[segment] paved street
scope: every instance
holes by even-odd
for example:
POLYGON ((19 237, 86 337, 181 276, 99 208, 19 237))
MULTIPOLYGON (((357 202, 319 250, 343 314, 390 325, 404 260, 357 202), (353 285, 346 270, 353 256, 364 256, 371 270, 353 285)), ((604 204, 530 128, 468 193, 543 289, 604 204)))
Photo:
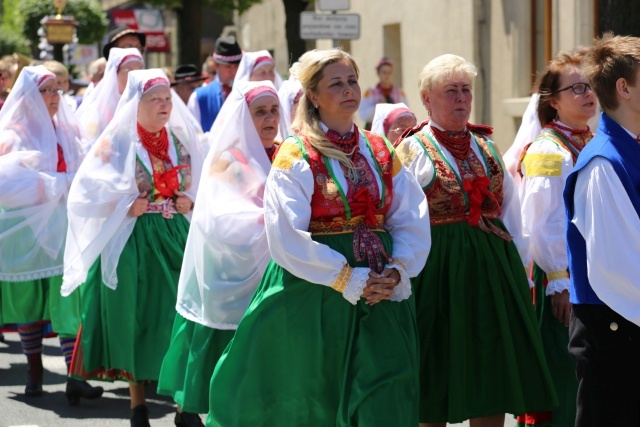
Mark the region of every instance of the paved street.
MULTIPOLYGON (((98 383, 106 389, 103 397, 97 400, 82 400, 78 406, 69 406, 64 394, 66 369, 57 338, 45 339, 43 363, 45 369, 44 380, 44 396, 28 398, 23 395, 26 372, 26 359, 22 354, 18 334, 5 334, 6 342, 0 344, 0 427, 78 427, 82 426, 101 427, 120 427, 129 426, 128 388, 125 383, 98 383)), ((155 394, 154 387, 150 385, 147 390, 152 427, 172 427, 175 407, 170 399, 155 394)), ((508 415, 505 427, 515 426, 513 419, 508 415)), ((467 427, 468 423, 451 425, 458 427, 467 427)))

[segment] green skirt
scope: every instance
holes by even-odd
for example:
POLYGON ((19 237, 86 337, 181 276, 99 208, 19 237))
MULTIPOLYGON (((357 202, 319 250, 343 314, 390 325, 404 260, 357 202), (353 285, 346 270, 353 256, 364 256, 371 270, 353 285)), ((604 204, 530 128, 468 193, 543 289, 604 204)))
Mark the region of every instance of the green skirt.
MULTIPOLYGON (((247 311, 239 326, 233 339, 216 366, 211 382, 208 426, 278 426, 349 427, 353 426, 382 427, 413 427, 417 426, 418 360, 417 334, 413 299, 398 302, 384 301, 370 308, 362 299, 355 305, 350 304, 342 295, 329 287, 308 282, 298 278, 271 261, 247 311)), ((319 236, 314 239, 343 254, 351 266, 365 266, 355 262, 352 246, 353 235, 349 234, 319 236)), ((391 254, 391 237, 384 232, 381 236, 387 250, 391 254)))
POLYGON ((171 343, 162 363, 157 393, 171 396, 176 403, 180 405, 183 411, 193 413, 207 413, 209 409, 209 392, 210 382, 216 363, 233 337, 235 330, 222 330, 214 329, 186 319, 182 315, 176 313, 171 339, 171 343))
POLYGON ((73 292, 69 297, 61 297, 60 290, 63 279, 60 275, 46 278, 24 282, 12 282, 0 281, 0 325, 17 324, 26 324, 40 322, 51 322, 52 331, 64 337, 75 337, 80 326, 81 314, 80 292, 73 292))
MULTIPOLYGON (((546 358, 559 401, 558 407, 551 412, 551 426, 556 427, 574 427, 576 414, 576 399, 578 388, 578 383, 576 375, 576 365, 575 361, 568 352, 569 335, 568 330, 560 321, 553 316, 551 297, 546 295, 546 274, 540 267, 534 265, 533 274, 536 296, 536 312, 546 358)), ((533 416, 534 422, 517 425, 522 426, 530 426, 543 427, 548 424, 536 422, 533 416)))
POLYGON ((158 380, 162 360, 169 346, 177 296, 177 286, 189 225, 188 220, 176 213, 172 219, 163 218, 160 214, 145 214, 138 217, 132 233, 124 247, 116 270, 118 281, 115 291, 103 285, 99 258, 90 270, 86 282, 80 288, 82 295, 82 332, 72 364, 72 375, 107 381, 122 380, 134 382, 158 380))
MULTIPOLYGON (((424 269, 413 281, 415 293, 418 328, 420 337, 420 422, 441 422, 458 423, 470 418, 483 417, 506 413, 518 414, 550 410, 558 403, 545 358, 524 267, 514 244, 465 223, 431 226, 432 248, 424 269)), ((504 229, 502 221, 494 220, 494 224, 504 229)))

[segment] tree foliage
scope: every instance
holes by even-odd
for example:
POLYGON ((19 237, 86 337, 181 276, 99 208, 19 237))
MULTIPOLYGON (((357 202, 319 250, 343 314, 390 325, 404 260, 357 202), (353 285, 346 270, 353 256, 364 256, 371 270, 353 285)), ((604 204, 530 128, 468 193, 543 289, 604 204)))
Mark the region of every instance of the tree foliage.
POLYGON ((28 42, 22 35, 0 25, 0 56, 10 55, 15 52, 30 56, 31 53, 28 42))
MULTIPOLYGON (((69 0, 62 15, 74 17, 77 22, 78 20, 77 33, 80 44, 92 44, 100 41, 107 30, 108 21, 97 0, 69 0)), ((19 3, 19 10, 24 19, 24 33, 34 46, 39 43, 39 37, 37 32, 41 25, 39 21, 46 16, 56 14, 56 10, 51 1, 33 0, 21 0, 19 3)))

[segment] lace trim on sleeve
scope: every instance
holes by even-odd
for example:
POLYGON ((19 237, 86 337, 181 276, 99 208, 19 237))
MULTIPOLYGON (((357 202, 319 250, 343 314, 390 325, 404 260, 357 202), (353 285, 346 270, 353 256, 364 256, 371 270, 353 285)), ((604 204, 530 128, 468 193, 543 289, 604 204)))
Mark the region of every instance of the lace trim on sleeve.
POLYGON ((560 293, 566 290, 570 290, 570 279, 566 278, 561 278, 554 280, 550 280, 547 285, 545 292, 545 295, 548 296, 552 295, 555 293, 560 293))
POLYGON ((370 268, 358 267, 354 268, 348 267, 351 269, 352 273, 348 282, 346 286, 342 292, 344 298, 352 304, 355 305, 361 297, 364 289, 366 286, 369 276, 370 268))
POLYGON ((393 295, 391 295, 390 300, 397 302, 402 301, 409 298, 412 293, 411 288, 411 284, 405 265, 399 261, 395 260, 391 264, 386 267, 397 269, 400 275, 400 280, 394 289, 393 295))

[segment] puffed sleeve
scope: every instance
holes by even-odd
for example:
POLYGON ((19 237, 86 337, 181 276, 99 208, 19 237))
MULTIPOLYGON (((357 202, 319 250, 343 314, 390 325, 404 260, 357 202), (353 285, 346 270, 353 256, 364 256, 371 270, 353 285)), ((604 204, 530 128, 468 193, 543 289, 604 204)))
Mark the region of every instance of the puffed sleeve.
POLYGON ((530 255, 539 267, 547 273, 548 284, 546 290, 546 295, 551 295, 556 292, 561 292, 570 288, 570 282, 568 272, 568 260, 566 248, 566 234, 563 192, 567 176, 573 168, 573 162, 570 154, 552 141, 546 140, 538 140, 530 146, 522 162, 523 188, 521 196, 522 204, 522 212, 523 234, 529 238, 530 246, 530 255))
POLYGON ((602 158, 594 158, 578 173, 574 195, 574 217, 571 219, 585 240, 587 260, 588 278, 593 289, 600 299, 615 311, 636 325, 640 325, 640 285, 640 264, 637 259, 640 248, 640 219, 623 185, 609 161, 602 158))
POLYGON ((360 297, 368 279, 370 268, 348 266, 345 256, 325 245, 314 241, 308 229, 311 216, 311 200, 314 189, 313 174, 299 147, 295 141, 289 139, 282 144, 272 166, 266 185, 264 198, 265 208, 265 226, 272 259, 279 265, 294 275, 309 282, 331 287, 342 294, 351 304, 356 304, 360 297))
POLYGON ((401 279, 395 290, 391 300, 400 301, 408 298, 411 294, 411 285, 409 279, 418 275, 424 267, 431 247, 430 222, 427 200, 422 189, 416 180, 402 164, 398 156, 394 154, 393 165, 393 200, 385 220, 385 227, 392 237, 393 241, 393 256, 394 262, 391 266, 399 271, 401 279))
POLYGON ((401 141, 396 148, 396 155, 408 171, 416 180, 420 187, 425 188, 429 186, 435 177, 435 169, 432 161, 421 146, 421 143, 412 136, 401 141))

